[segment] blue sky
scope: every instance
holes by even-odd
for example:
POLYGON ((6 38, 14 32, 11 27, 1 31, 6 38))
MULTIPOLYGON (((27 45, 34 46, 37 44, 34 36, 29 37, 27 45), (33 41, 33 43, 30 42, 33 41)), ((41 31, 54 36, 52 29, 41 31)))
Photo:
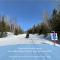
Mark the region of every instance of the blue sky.
POLYGON ((43 20, 44 11, 48 11, 48 15, 50 15, 51 14, 53 9, 56 7, 57 7, 58 2, 57 4, 57 2, 53 0, 54 1, 50 0, 0 0, 0 15, 6 15, 11 17, 12 18, 16 19, 16 21, 22 28, 22 29, 26 30, 33 26, 35 24, 41 23, 43 20))

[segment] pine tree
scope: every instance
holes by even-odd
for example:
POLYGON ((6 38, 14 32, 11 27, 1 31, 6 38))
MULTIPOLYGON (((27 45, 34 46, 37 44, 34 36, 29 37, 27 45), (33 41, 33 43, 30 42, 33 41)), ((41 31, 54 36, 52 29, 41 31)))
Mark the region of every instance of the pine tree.
POLYGON ((59 41, 60 39, 60 13, 58 11, 58 14, 56 9, 53 10, 52 18, 49 19, 49 23, 51 27, 51 31, 54 31, 58 33, 59 40, 58 38, 59 41))
POLYGON ((4 16, 3 15, 2 20, 0 23, 0 27, 1 27, 0 31, 1 31, 0 37, 3 37, 7 35, 6 31, 7 33, 7 28, 6 24, 4 20, 4 16))
POLYGON ((18 35, 18 30, 19 29, 15 28, 14 35, 18 35))
POLYGON ((15 26, 14 35, 22 34, 23 32, 23 31, 18 25, 16 28, 15 26))

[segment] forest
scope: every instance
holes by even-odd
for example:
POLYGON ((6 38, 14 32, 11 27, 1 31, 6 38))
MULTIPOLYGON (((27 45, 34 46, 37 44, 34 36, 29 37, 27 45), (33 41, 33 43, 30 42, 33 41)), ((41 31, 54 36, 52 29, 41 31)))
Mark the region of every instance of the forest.
POLYGON ((43 34, 46 36, 47 36, 49 32, 50 34, 53 30, 54 31, 58 34, 58 39, 60 42, 60 11, 58 11, 58 10, 54 8, 51 15, 50 16, 49 18, 47 15, 48 19, 44 22, 40 23, 36 25, 35 25, 26 32, 34 34, 40 34, 38 35, 43 34))
MULTIPOLYGON (((58 34, 59 42, 60 40, 60 11, 56 10, 58 9, 53 9, 52 14, 51 14, 49 18, 48 16, 48 19, 44 22, 40 23, 36 25, 32 25, 34 26, 26 31, 26 32, 30 34, 39 34, 37 35, 44 34, 46 36, 53 31, 54 31, 58 34)), ((2 37, 7 36, 7 32, 13 32, 15 36, 16 35, 20 34, 24 33, 24 32, 21 27, 22 26, 19 26, 16 22, 12 22, 6 19, 6 16, 1 16, 0 19, 0 37, 2 37)))
POLYGON ((4 37, 7 36, 7 32, 11 32, 15 34, 14 35, 22 34, 23 32, 23 31, 19 25, 17 25, 17 23, 13 21, 13 22, 7 19, 6 16, 0 16, 0 37, 4 37))

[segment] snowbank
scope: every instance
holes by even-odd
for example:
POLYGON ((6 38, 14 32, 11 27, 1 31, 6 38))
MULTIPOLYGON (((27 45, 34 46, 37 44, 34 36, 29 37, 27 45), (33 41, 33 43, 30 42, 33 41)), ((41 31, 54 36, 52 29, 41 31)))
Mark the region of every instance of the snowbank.
MULTIPOLYGON (((18 35, 17 36, 12 33, 8 32, 8 36, 3 38, 0 38, 0 46, 12 45, 21 44, 47 44, 54 45, 54 43, 48 40, 44 39, 44 35, 40 35, 40 36, 36 34, 34 35, 30 34, 29 38, 25 38, 26 36, 26 34, 22 34, 18 35)), ((60 45, 57 44, 55 45, 60 47, 60 45)))

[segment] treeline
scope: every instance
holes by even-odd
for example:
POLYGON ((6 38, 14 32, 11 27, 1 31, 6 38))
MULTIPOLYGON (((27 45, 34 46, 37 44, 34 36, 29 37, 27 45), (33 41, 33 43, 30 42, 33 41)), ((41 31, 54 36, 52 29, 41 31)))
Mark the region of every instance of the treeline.
POLYGON ((46 34, 50 32, 50 31, 48 27, 45 23, 40 23, 42 24, 38 24, 36 27, 35 25, 30 29, 27 31, 28 33, 33 34, 40 34, 38 35, 43 34, 48 35, 46 34))
POLYGON ((51 33, 51 31, 54 31, 58 33, 59 40, 60 38, 60 11, 59 11, 55 9, 54 9, 50 17, 47 18, 49 19, 45 21, 47 22, 44 22, 40 24, 39 23, 36 27, 35 25, 30 29, 26 32, 34 34, 36 33, 39 34, 45 34, 45 36, 49 33, 51 33))
POLYGON ((16 22, 12 22, 5 17, 7 16, 0 16, 0 37, 4 37, 7 36, 7 32, 12 32, 16 35, 24 33, 23 32, 23 31, 20 26, 18 26, 16 22))

